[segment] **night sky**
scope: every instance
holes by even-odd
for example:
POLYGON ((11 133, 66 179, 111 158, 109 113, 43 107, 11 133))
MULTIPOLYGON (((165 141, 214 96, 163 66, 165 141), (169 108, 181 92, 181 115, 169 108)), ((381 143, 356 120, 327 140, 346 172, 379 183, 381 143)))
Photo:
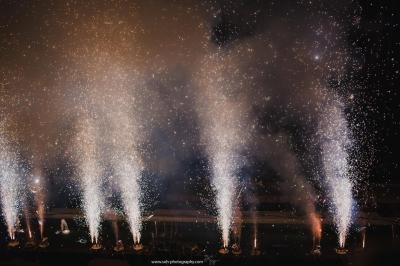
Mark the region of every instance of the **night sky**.
POLYGON ((206 160, 210 136, 206 125, 216 115, 237 119, 240 130, 232 137, 246 159, 244 171, 263 179, 296 174, 303 176, 319 191, 318 176, 320 172, 319 144, 315 136, 321 114, 333 99, 341 99, 354 143, 350 158, 357 190, 366 191, 376 183, 393 190, 388 184, 399 184, 399 95, 397 85, 399 74, 399 32, 400 12, 394 1, 117 1, 8 1, 0 0, 0 102, 0 117, 5 124, 5 131, 15 143, 16 150, 27 167, 28 176, 38 169, 59 175, 50 179, 51 184, 63 183, 75 168, 72 145, 76 131, 76 125, 87 112, 97 119, 102 158, 108 165, 107 156, 113 146, 109 143, 125 139, 110 127, 112 123, 121 124, 119 106, 127 107, 135 117, 135 143, 146 171, 159 179, 153 183, 176 181, 185 185, 190 175, 208 175, 206 160), (229 99, 222 109, 214 108, 207 101, 214 98, 229 99), (202 90, 207 82, 221 85, 221 92, 202 90), (290 163, 281 165, 277 156, 290 163))

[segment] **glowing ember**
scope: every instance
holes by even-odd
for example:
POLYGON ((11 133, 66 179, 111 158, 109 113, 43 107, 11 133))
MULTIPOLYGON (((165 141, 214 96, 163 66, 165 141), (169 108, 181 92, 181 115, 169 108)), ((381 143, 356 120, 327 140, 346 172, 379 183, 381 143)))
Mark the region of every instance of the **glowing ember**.
POLYGON ((91 246, 91 250, 96 251, 101 250, 102 249, 102 245, 98 243, 95 243, 91 246))
POLYGON ((143 249, 144 248, 142 244, 138 243, 139 244, 134 244, 133 249, 137 252, 141 252, 143 249))
POLYGON ((227 247, 224 247, 220 248, 218 252, 222 255, 225 255, 229 253, 229 249, 227 247))
POLYGON ((336 248, 335 250, 337 254, 342 255, 346 255, 348 253, 348 249, 342 248, 344 247, 338 247, 340 248, 336 248))

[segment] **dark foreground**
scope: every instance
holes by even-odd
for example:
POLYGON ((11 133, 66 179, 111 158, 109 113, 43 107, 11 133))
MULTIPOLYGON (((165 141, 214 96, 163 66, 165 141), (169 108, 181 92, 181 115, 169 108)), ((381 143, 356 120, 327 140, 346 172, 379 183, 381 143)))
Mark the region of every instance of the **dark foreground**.
MULTIPOLYGON (((221 244, 220 233, 216 224, 207 222, 164 222, 160 220, 148 221, 143 224, 142 242, 145 248, 140 252, 135 252, 132 247, 132 240, 128 227, 122 220, 115 224, 109 221, 103 221, 100 233, 101 250, 94 252, 89 249, 91 245, 86 226, 81 221, 71 219, 67 220, 70 231, 69 235, 63 235, 60 231, 60 219, 47 219, 45 232, 50 244, 47 248, 27 247, 27 233, 21 230, 17 235, 20 245, 15 248, 8 247, 8 238, 5 227, 0 228, 0 266, 69 266, 88 265, 86 266, 119 265, 259 265, 357 265, 363 266, 376 265, 382 266, 389 265, 400 265, 400 232, 398 223, 375 225, 371 223, 362 226, 355 224, 350 231, 346 244, 349 251, 344 255, 336 255, 337 240, 334 228, 328 224, 323 224, 321 246, 322 255, 317 256, 311 254, 313 242, 309 227, 304 224, 288 224, 287 219, 277 220, 272 223, 258 224, 256 229, 254 224, 242 223, 239 235, 231 236, 231 243, 239 243, 241 248, 241 255, 221 255, 217 252, 221 244), (124 244, 126 250, 122 252, 112 251, 118 237, 124 244), (255 237, 257 231, 257 246, 260 251, 260 256, 251 256, 255 237), (363 239, 365 244, 362 248, 363 239)), ((34 238, 38 239, 39 233, 33 226, 33 232, 34 238)), ((37 221, 32 220, 32 225, 36 225, 37 221)))
POLYGON ((56 265, 87 265, 94 266, 111 265, 115 266, 124 265, 394 265, 400 265, 399 249, 378 249, 376 250, 367 250, 354 252, 341 256, 334 254, 315 256, 304 254, 304 256, 284 254, 280 255, 244 256, 235 256, 231 255, 225 256, 216 255, 212 256, 204 255, 198 255, 181 257, 175 256, 170 256, 166 254, 150 255, 129 253, 121 254, 111 254, 103 252, 97 254, 90 252, 79 252, 67 250, 59 251, 48 251, 6 250, 2 250, 0 256, 0 265, 9 266, 47 265, 51 266, 56 265))

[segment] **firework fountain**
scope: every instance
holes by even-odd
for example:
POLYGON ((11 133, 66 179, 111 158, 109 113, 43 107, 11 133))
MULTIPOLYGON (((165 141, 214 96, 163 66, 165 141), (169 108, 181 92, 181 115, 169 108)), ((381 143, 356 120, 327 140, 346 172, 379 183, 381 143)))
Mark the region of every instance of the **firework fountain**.
POLYGON ((322 139, 322 158, 325 175, 325 179, 329 190, 329 195, 332 205, 332 212, 334 216, 334 221, 338 235, 339 248, 337 250, 339 254, 346 253, 345 247, 345 243, 351 221, 353 203, 352 192, 353 184, 351 179, 351 175, 348 154, 351 144, 351 140, 347 122, 344 114, 342 105, 339 101, 335 101, 332 105, 326 109, 326 112, 319 125, 322 139))
POLYGON ((103 205, 103 199, 101 191, 101 175, 100 166, 98 163, 97 153, 96 132, 92 119, 87 118, 81 120, 76 139, 76 145, 78 172, 80 183, 82 187, 82 202, 86 220, 88 225, 92 244, 93 244, 92 249, 100 249, 101 247, 98 240, 99 238, 99 230, 103 205))
POLYGON ((211 167, 212 185, 216 193, 216 208, 218 212, 218 223, 222 233, 222 237, 223 247, 220 251, 221 254, 227 254, 228 250, 231 227, 232 225, 238 186, 238 171, 243 164, 243 158, 241 152, 246 142, 247 137, 244 130, 245 112, 242 103, 229 98, 237 86, 232 76, 235 71, 233 62, 224 56, 218 54, 206 59, 201 72, 201 77, 199 83, 199 94, 197 97, 197 109, 201 124, 201 133, 206 147, 205 148, 211 167))
POLYGON ((139 202, 140 194, 138 182, 138 179, 140 175, 139 171, 134 166, 134 157, 128 157, 118 163, 117 169, 120 177, 119 182, 121 191, 121 195, 125 212, 127 216, 131 232, 133 237, 135 250, 142 250, 142 245, 140 244, 141 232, 141 215, 139 202))
POLYGON ((115 154, 113 158, 113 165, 115 169, 118 180, 118 184, 121 195, 124 211, 128 219, 129 226, 131 231, 134 243, 134 248, 137 252, 143 248, 140 242, 141 234, 141 208, 140 203, 141 193, 139 184, 141 173, 141 160, 134 145, 135 141, 135 127, 133 127, 128 115, 121 113, 118 116, 118 127, 116 126, 114 131, 118 140, 114 146, 115 150, 115 154))
POLYGON ((0 123, 0 187, 1 203, 4 219, 7 225, 7 229, 10 240, 9 246, 16 246, 20 245, 16 238, 15 234, 16 230, 16 226, 20 209, 21 189, 21 179, 18 170, 18 162, 16 153, 12 149, 9 141, 4 133, 4 126, 0 123))

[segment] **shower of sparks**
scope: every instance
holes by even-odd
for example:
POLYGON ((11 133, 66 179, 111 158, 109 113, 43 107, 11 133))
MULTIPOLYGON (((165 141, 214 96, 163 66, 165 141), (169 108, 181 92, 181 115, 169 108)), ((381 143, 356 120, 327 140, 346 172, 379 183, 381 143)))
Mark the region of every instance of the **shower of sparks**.
POLYGON ((315 244, 319 245, 322 233, 321 219, 318 215, 317 213, 313 212, 309 214, 309 219, 312 226, 312 230, 314 242, 315 244))
POLYGON ((130 228, 133 238, 135 244, 140 243, 141 233, 141 223, 140 198, 140 189, 139 185, 138 180, 140 176, 140 172, 135 166, 136 161, 134 157, 127 157, 122 160, 115 166, 119 177, 119 184, 121 191, 121 195, 123 203, 124 210, 127 216, 130 228))
POLYGON ((116 182, 119 189, 124 211, 126 215, 134 243, 139 245, 141 237, 142 222, 141 211, 141 200, 142 194, 140 184, 140 180, 143 166, 139 151, 138 145, 144 137, 145 131, 139 122, 140 113, 138 99, 141 96, 133 97, 137 92, 136 87, 132 88, 132 84, 138 84, 134 74, 130 75, 130 80, 126 80, 127 75, 118 74, 113 76, 113 83, 108 87, 113 88, 117 88, 109 102, 111 103, 106 112, 106 116, 110 126, 109 134, 112 139, 111 163, 116 175, 116 182))
POLYGON ((98 163, 96 137, 96 131, 92 121, 89 119, 83 119, 77 134, 76 141, 76 145, 78 176, 83 190, 82 203, 87 223, 89 227, 89 231, 92 243, 98 243, 100 222, 101 220, 101 214, 103 206, 103 198, 101 190, 101 168, 98 163))
POLYGON ((11 148, 11 146, 5 135, 3 131, 3 126, 4 125, 0 124, 0 185, 1 205, 4 219, 7 225, 7 229, 10 239, 14 240, 15 238, 16 226, 20 209, 21 189, 21 179, 17 169, 18 165, 17 156, 11 148))
POLYGON ((209 57, 210 61, 206 60, 204 67, 201 72, 202 78, 199 83, 201 87, 198 97, 198 111, 202 126, 201 130, 210 164, 212 179, 212 185, 216 192, 216 206, 218 213, 218 221, 222 234, 223 246, 226 248, 229 244, 229 238, 234 212, 237 193, 238 181, 237 173, 243 163, 240 153, 245 143, 246 135, 242 133, 244 126, 242 108, 241 104, 229 99, 234 88, 238 88, 234 83, 234 77, 229 78, 225 76, 234 73, 232 68, 231 62, 224 62, 229 60, 219 55, 209 57))
POLYGON ((329 189, 329 195, 332 205, 332 211, 334 215, 334 222, 337 228, 339 247, 344 247, 349 228, 351 222, 353 202, 352 192, 353 184, 352 184, 348 153, 351 146, 351 140, 347 122, 343 112, 342 106, 336 102, 331 107, 327 107, 325 115, 320 123, 320 127, 322 139, 322 157, 325 174, 325 178, 329 189))
MULTIPOLYGON (((9 140, 0 128, 0 201, 10 237, 14 239, 20 206, 21 191, 24 185, 20 174, 22 162, 10 143, 14 136, 22 143, 21 156, 36 151, 40 156, 39 165, 55 174, 52 178, 53 184, 62 184, 67 171, 70 139, 76 119, 80 125, 74 144, 76 170, 82 190, 82 204, 92 241, 97 243, 104 200, 102 182, 102 174, 112 172, 119 197, 135 243, 140 243, 141 237, 143 208, 151 199, 142 199, 146 192, 144 170, 154 176, 172 176, 187 190, 183 164, 192 169, 191 158, 200 159, 197 145, 200 137, 208 160, 218 219, 224 247, 228 247, 240 191, 238 173, 244 162, 242 153, 248 144, 256 147, 249 157, 265 161, 258 170, 258 162, 253 165, 256 173, 271 172, 281 175, 286 165, 274 168, 279 147, 271 143, 281 141, 274 136, 287 133, 290 141, 285 143, 306 168, 305 173, 322 172, 320 182, 327 186, 340 247, 344 246, 351 222, 353 201, 352 195, 355 185, 348 152, 351 148, 354 132, 354 140, 368 139, 364 156, 357 156, 358 161, 366 161, 369 151, 377 148, 387 154, 387 147, 375 147, 374 142, 386 144, 386 137, 394 128, 379 125, 398 125, 389 119, 395 117, 391 107, 399 91, 386 88, 378 77, 391 84, 398 73, 398 61, 392 53, 383 53, 389 34, 379 34, 383 27, 397 29, 399 23, 382 23, 384 10, 393 11, 385 5, 374 5, 380 9, 378 18, 369 19, 369 11, 356 1, 326 1, 261 1, 257 4, 243 5, 242 1, 162 1, 1 1, 0 38, 1 61, 0 68, 0 113, 12 117, 14 127, 9 140), (344 114, 345 106, 339 103, 326 104, 325 100, 337 92, 351 105, 348 125, 344 114), (317 139, 318 158, 309 160, 307 149, 317 143, 307 134, 315 132, 316 120, 320 121, 317 139), (255 130, 246 123, 250 121, 248 109, 254 112, 255 130), (78 115, 88 105, 90 120, 78 115), (157 130, 145 136, 143 130, 151 124, 157 130), (320 90, 319 83, 328 83, 328 93, 320 90), (250 140, 247 135, 251 129, 256 132, 250 140), (379 75, 390 68, 394 74, 379 75), (149 157, 141 153, 148 147, 149 157), (135 79, 140 76, 140 87, 135 79), (364 127, 369 133, 361 132, 364 127)), ((47 203, 46 186, 34 174, 36 209, 43 239, 44 213, 47 203)), ((307 208, 314 238, 321 238, 321 222, 312 208, 307 208)), ((307 188, 296 184, 301 194, 308 194, 307 188)), ((288 177, 297 176, 302 171, 296 168, 288 177)), ((256 187, 264 185, 266 174, 262 176, 256 187)), ((356 163, 368 172, 372 163, 364 167, 361 162, 356 163)), ((253 241, 256 247, 257 230, 253 241)), ((60 195, 60 200, 69 200, 60 195)), ((393 163, 376 165, 398 165, 393 163)))

